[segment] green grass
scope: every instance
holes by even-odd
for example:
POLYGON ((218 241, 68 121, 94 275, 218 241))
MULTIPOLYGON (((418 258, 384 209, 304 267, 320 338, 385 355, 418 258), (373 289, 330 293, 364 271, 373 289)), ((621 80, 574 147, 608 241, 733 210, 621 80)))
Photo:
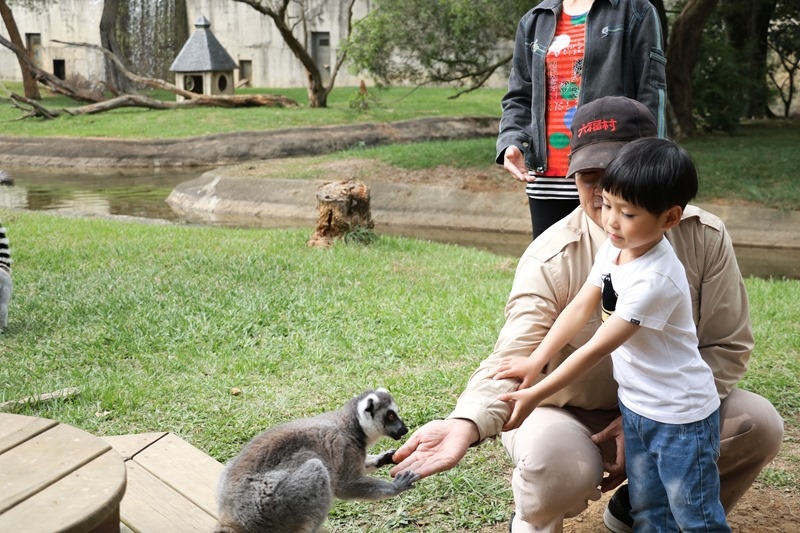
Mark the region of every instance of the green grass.
MULTIPOLYGON (((422 88, 415 90, 405 88, 369 89, 379 97, 379 103, 362 112, 351 109, 349 103, 358 87, 337 87, 331 93, 327 109, 313 109, 308 107, 305 89, 239 90, 240 93, 266 92, 288 96, 302 105, 297 108, 277 108, 259 107, 237 108, 203 108, 168 110, 154 110, 135 108, 125 108, 94 115, 72 116, 65 115, 53 120, 33 119, 17 120, 23 113, 12 105, 7 90, 22 94, 20 83, 5 82, 6 91, 0 85, 0 124, 2 135, 23 136, 115 137, 122 138, 178 138, 239 131, 255 131, 314 125, 353 124, 368 122, 390 122, 430 116, 500 116, 501 89, 484 89, 466 94, 456 99, 447 98, 457 92, 451 88, 422 88)), ((42 104, 52 110, 83 105, 62 96, 47 96, 43 96, 42 104)), ((173 100, 174 96, 164 91, 152 91, 149 95, 164 100, 173 100)))
MULTIPOLYGON (((223 462, 233 456, 252 435, 277 422, 334 408, 365 388, 385 385, 394 393, 410 429, 449 413, 473 368, 490 352, 503 321, 503 308, 514 274, 514 262, 482 251, 381 235, 372 245, 338 244, 327 250, 307 248, 307 230, 249 230, 167 226, 0 210, 13 245, 15 290, 8 330, 0 336, 0 401, 76 386, 82 393, 73 399, 25 408, 24 414, 56 419, 99 435, 169 430, 223 462), (244 393, 231 395, 234 386, 244 393)), ((383 531, 470 532, 508 519, 512 500, 507 479, 512 466, 497 442, 473 449, 458 468, 422 481, 415 490, 384 503, 337 502, 329 523, 336 532, 383 531)), ((800 348, 800 281, 747 279, 756 335, 756 351, 742 386, 767 396, 794 427, 800 412, 800 375, 797 364, 800 348)), ((798 473, 772 469, 760 479, 780 487, 799 477, 798 473)), ((384 450, 394 444, 384 440, 378 447, 384 450)))
POLYGON ((795 119, 745 121, 737 135, 711 135, 685 140, 681 142, 693 156, 699 171, 700 183, 699 201, 739 201, 788 210, 800 210, 800 190, 796 178, 800 162, 800 120, 795 119))

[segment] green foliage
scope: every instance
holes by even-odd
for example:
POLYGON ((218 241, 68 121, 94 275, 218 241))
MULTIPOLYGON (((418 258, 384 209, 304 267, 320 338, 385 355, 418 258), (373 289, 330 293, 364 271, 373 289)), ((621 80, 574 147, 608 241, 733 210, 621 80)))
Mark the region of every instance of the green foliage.
POLYGON ((796 95, 800 81, 797 79, 800 72, 800 6, 796 2, 780 1, 776 8, 776 15, 771 23, 768 35, 768 45, 772 53, 768 57, 768 76, 783 107, 783 116, 788 118, 792 103, 796 95))
POLYGON ((699 55, 703 59, 696 64, 693 75, 693 108, 696 125, 707 131, 720 131, 728 133, 735 133, 744 109, 744 96, 747 92, 745 86, 749 83, 755 83, 743 76, 743 72, 734 50, 728 41, 726 33, 717 15, 706 27, 704 32, 699 55))
POLYGON ((383 84, 410 83, 421 85, 431 83, 454 83, 480 86, 491 73, 510 61, 514 33, 520 18, 535 2, 516 0, 508 2, 497 2, 493 0, 376 0, 372 11, 355 25, 347 47, 348 56, 354 72, 365 72, 383 84))
POLYGON ((376 91, 367 89, 363 84, 359 89, 355 91, 349 102, 349 105, 351 109, 361 112, 366 112, 371 107, 379 104, 379 100, 376 91))

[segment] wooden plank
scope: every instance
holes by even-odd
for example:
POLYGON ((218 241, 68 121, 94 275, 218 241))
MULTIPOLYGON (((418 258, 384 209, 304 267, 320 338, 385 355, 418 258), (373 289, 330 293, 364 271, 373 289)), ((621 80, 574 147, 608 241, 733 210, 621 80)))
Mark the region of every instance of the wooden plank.
POLYGON ((128 486, 120 508, 122 524, 130 530, 141 533, 194 533, 213 530, 216 523, 216 518, 202 510, 181 494, 160 480, 134 461, 126 461, 128 480, 128 486))
POLYGON ((182 494, 196 505, 212 516, 217 517, 216 487, 224 466, 214 459, 175 435, 170 433, 134 456, 133 461, 142 466, 164 483, 182 494))
POLYGON ((125 465, 118 453, 111 448, 104 454, 41 491, 32 498, 27 499, 0 515, 0 531, 12 531, 16 533, 81 532, 90 531, 112 515, 116 515, 126 487, 125 465))
POLYGON ((20 415, 13 415, 0 413, 0 454, 4 453, 8 450, 58 424, 58 422, 51 420, 20 415))
POLYGON ((86 432, 68 425, 56 425, 8 450, 0 456, 0 513, 4 512, 73 472, 111 449, 109 444, 86 432))
POLYGON ((152 432, 148 433, 114 436, 106 436, 101 438, 108 443, 121 455, 123 459, 127 461, 146 448, 167 435, 167 432, 152 432))

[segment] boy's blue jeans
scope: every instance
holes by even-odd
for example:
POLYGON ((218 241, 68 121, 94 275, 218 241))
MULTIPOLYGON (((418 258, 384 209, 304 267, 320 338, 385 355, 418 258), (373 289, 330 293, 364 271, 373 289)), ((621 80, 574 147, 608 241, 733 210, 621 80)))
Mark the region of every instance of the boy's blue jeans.
POLYGON ((677 533, 704 532, 730 532, 719 497, 719 476, 716 462, 719 456, 719 409, 703 420, 686 424, 668 424, 657 422, 632 412, 620 402, 625 442, 626 466, 635 532, 677 533))

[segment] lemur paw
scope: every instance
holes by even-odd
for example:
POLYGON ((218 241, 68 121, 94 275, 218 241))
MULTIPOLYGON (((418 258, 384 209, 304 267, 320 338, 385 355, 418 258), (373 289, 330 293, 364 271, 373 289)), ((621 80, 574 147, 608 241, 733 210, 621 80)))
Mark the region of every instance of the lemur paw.
POLYGON ((414 483, 420 479, 420 476, 416 473, 412 471, 405 471, 398 474, 394 479, 393 484, 399 491, 403 491, 408 490, 414 488, 414 483))
POLYGON ((381 453, 377 457, 375 466, 380 467, 388 465, 392 465, 396 464, 393 459, 393 456, 396 451, 395 449, 391 449, 381 453))

